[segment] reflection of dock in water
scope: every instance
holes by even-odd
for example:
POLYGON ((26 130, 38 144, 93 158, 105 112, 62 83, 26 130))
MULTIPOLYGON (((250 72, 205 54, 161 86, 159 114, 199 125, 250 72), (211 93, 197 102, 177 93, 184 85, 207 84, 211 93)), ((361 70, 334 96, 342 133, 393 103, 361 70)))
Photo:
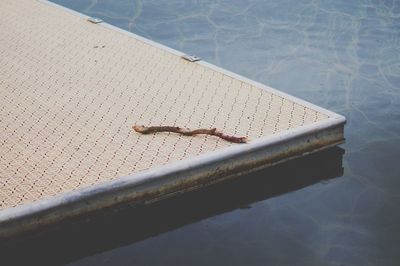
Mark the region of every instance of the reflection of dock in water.
POLYGON ((44 231, 16 239, 1 248, 5 254, 14 254, 16 250, 25 256, 17 258, 13 255, 14 262, 20 259, 30 262, 56 264, 75 260, 82 257, 134 243, 219 214, 246 207, 253 203, 289 193, 320 182, 341 176, 343 171, 342 164, 343 149, 333 148, 281 164, 253 173, 212 185, 203 189, 190 192, 171 198, 141 206, 131 207, 125 206, 117 212, 113 211, 104 212, 93 217, 82 218, 49 228, 44 231))

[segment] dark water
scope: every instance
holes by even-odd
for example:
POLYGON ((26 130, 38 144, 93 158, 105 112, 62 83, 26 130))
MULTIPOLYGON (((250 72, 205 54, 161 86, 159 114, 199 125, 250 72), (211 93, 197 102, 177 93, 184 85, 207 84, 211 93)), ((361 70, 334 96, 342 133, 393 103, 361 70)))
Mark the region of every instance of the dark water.
POLYGON ((308 0, 242 0, 168 0, 162 1, 136 0, 55 0, 55 2, 92 16, 101 18, 107 22, 182 51, 195 54, 210 62, 342 114, 347 117, 345 153, 342 161, 342 151, 336 149, 246 177, 245 181, 234 181, 198 192, 141 210, 123 212, 112 218, 105 218, 96 223, 72 227, 63 233, 51 234, 38 242, 37 256, 55 263, 70 263, 74 265, 400 265, 400 0, 367 1, 341 0, 330 1, 308 0), (40 250, 50 250, 52 255, 40 256, 40 250))

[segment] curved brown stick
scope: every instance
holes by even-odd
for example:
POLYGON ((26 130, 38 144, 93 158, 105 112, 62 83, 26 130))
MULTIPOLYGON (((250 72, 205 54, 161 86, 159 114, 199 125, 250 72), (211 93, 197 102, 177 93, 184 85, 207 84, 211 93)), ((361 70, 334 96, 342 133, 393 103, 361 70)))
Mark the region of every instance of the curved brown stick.
POLYGON ((136 132, 144 134, 148 134, 160 132, 169 132, 178 133, 187 136, 192 136, 200 134, 212 135, 233 143, 246 143, 247 141, 246 137, 239 137, 227 135, 219 131, 218 132, 216 128, 208 129, 201 129, 191 130, 178 127, 166 126, 153 126, 147 127, 140 125, 133 125, 132 127, 136 132))

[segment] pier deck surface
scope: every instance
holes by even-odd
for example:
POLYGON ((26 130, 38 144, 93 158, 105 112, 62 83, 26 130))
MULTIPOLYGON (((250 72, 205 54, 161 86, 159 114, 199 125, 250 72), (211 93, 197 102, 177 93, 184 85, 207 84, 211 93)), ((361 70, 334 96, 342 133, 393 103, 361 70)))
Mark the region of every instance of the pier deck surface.
MULTIPOLYGON (((221 158, 231 152, 237 156, 304 134, 337 127, 343 128, 344 118, 333 113, 201 61, 191 62, 181 58, 181 53, 115 28, 105 23, 95 24, 88 21, 86 17, 43 1, 31 0, 1 0, 0 5, 0 136, 0 215, 0 221, 7 222, 29 214, 25 206, 46 200, 44 205, 32 205, 31 212, 44 210, 53 197, 104 185, 123 177, 130 182, 141 179, 136 175, 156 168, 163 172, 163 166, 170 165, 169 173, 176 162, 188 162, 187 167, 195 169, 197 155, 206 161, 208 153, 213 162, 218 162, 218 151, 222 151, 221 158), (133 124, 148 125, 171 125, 193 129, 215 127, 226 134, 249 137, 249 144, 233 144, 216 137, 202 135, 191 137, 170 133, 143 135, 136 133, 131 128, 133 124)), ((324 141, 323 134, 319 135, 313 146, 304 145, 296 151, 296 155, 343 142, 343 133, 336 133, 335 137, 324 141)), ((184 166, 176 165, 182 170, 184 166)))

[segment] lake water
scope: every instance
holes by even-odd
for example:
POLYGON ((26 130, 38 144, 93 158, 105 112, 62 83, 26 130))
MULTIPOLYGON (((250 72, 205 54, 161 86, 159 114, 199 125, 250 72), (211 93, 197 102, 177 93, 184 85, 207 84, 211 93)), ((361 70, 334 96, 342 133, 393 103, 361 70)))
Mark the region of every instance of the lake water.
POLYGON ((55 0, 55 2, 184 52, 197 55, 207 61, 344 115, 348 121, 345 129, 346 141, 342 163, 342 150, 335 149, 317 156, 253 175, 248 182, 237 181, 152 207, 155 211, 141 210, 142 221, 138 215, 121 214, 119 218, 104 220, 91 231, 84 227, 75 232, 76 237, 63 243, 63 251, 57 253, 58 258, 73 265, 399 265, 400 259, 400 1, 394 0, 367 1, 345 0, 326 1, 320 0, 225 0, 118 0, 55 0))

